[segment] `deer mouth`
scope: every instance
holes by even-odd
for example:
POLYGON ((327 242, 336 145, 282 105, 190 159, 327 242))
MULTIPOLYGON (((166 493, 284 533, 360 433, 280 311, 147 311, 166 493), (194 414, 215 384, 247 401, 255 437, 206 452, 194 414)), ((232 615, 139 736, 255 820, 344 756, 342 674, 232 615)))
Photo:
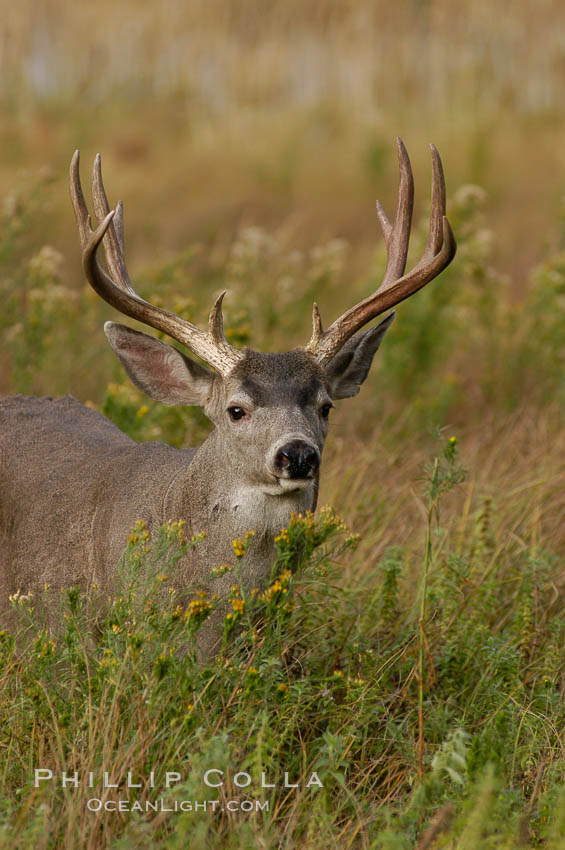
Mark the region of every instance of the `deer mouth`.
POLYGON ((282 496, 289 495, 296 492, 301 492, 310 488, 314 482, 314 477, 296 479, 292 479, 288 477, 282 477, 273 473, 269 473, 269 478, 272 483, 265 485, 261 488, 265 494, 275 496, 282 496))
POLYGON ((298 478, 276 477, 278 486, 283 492, 289 492, 307 489, 313 484, 313 475, 306 478, 298 478))

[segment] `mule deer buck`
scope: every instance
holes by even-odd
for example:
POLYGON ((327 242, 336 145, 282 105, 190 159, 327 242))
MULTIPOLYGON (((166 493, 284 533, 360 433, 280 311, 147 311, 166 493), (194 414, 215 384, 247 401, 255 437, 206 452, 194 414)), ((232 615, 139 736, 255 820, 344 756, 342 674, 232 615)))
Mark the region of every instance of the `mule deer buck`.
MULTIPOLYGON (((313 335, 305 347, 273 354, 231 347, 223 334, 222 291, 212 307, 207 331, 142 299, 133 288, 125 265, 122 202, 111 212, 102 181, 100 157, 95 160, 92 181, 93 206, 99 224, 93 231, 80 182, 78 150, 73 157, 70 170, 70 190, 80 238, 84 271, 95 292, 120 312, 168 335, 185 346, 207 367, 160 340, 114 322, 105 323, 105 334, 132 381, 149 396, 168 405, 200 405, 216 427, 198 449, 179 450, 154 442, 137 444, 107 419, 68 396, 62 399, 16 397, 0 400, 0 609, 7 609, 7 596, 16 591, 41 591, 47 582, 56 590, 70 585, 111 587, 127 534, 136 520, 143 517, 152 531, 168 519, 186 519, 188 534, 206 531, 206 539, 181 561, 176 579, 179 589, 197 586, 218 592, 218 580, 209 585, 211 567, 233 560, 232 541, 254 529, 245 561, 245 585, 262 586, 268 577, 276 533, 287 524, 292 513, 315 509, 321 455, 333 401, 357 394, 394 312, 369 330, 362 327, 434 279, 451 262, 457 247, 445 213, 445 185, 439 153, 431 146, 433 177, 429 234, 423 255, 411 272, 405 272, 413 206, 413 176, 404 144, 398 139, 400 179, 396 215, 392 225, 378 202, 377 213, 387 247, 386 271, 380 288, 324 329, 316 303, 313 307, 313 335), (100 264, 97 250, 103 243, 107 269, 100 264)), ((219 620, 202 634, 200 652, 209 655, 220 634, 219 620)))

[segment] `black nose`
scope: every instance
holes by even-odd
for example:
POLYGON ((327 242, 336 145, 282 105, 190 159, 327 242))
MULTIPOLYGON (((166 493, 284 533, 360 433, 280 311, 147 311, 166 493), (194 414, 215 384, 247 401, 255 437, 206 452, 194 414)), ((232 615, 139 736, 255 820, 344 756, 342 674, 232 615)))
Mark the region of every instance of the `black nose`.
POLYGON ((319 453, 314 447, 302 440, 293 440, 280 448, 276 455, 275 462, 277 470, 285 474, 285 476, 294 479, 308 478, 318 469, 320 461, 319 453))

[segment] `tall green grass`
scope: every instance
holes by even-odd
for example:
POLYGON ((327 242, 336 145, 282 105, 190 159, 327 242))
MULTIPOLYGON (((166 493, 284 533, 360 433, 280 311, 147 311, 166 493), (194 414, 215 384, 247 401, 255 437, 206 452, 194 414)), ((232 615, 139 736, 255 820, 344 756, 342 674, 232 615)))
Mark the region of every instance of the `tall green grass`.
POLYGON ((234 545, 233 582, 227 601, 193 591, 192 601, 182 603, 174 586, 175 567, 185 548, 199 543, 185 540, 182 522, 169 522, 153 540, 141 521, 132 531, 121 563, 115 594, 103 603, 73 587, 61 595, 61 628, 53 633, 42 625, 42 599, 18 595, 12 601, 20 626, 0 634, 2 788, 0 840, 5 847, 184 847, 318 847, 411 848, 416 846, 499 847, 561 847, 564 838, 560 804, 565 771, 561 733, 565 719, 562 696, 564 619, 554 595, 560 567, 554 555, 532 548, 499 557, 491 507, 486 501, 463 540, 454 524, 443 525, 443 500, 463 478, 454 437, 444 441, 425 473, 422 496, 429 507, 418 550, 390 549, 358 583, 346 584, 340 574, 358 540, 328 508, 318 518, 297 515, 278 538, 278 553, 267 588, 244 590, 245 544, 234 545), (195 639, 209 612, 226 603, 223 646, 218 656, 205 664, 196 662, 195 639), (179 801, 219 800, 214 811, 173 811, 179 801), (87 801, 125 801, 122 813, 88 810, 101 804, 87 801), (225 783, 218 788, 205 787, 202 775, 213 768, 225 783), (253 811, 228 812, 229 801, 250 800, 253 811), (53 771, 53 779, 34 783, 34 768, 53 771), (61 787, 62 772, 78 777, 78 786, 61 787), (162 798, 167 811, 145 811, 145 800, 159 805, 162 798), (166 788, 166 771, 179 773, 181 779, 166 788), (104 771, 116 787, 103 788, 104 771), (127 788, 127 773, 141 787, 127 788), (138 799, 141 811, 128 811, 138 799))

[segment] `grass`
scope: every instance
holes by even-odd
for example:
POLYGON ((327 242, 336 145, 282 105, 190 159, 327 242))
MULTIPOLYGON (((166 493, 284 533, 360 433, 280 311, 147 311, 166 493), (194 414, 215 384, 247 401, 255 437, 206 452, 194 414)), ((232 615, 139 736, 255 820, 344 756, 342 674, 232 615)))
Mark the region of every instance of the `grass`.
POLYGON ((307 5, 279 0, 258 11, 255 0, 232 4, 169 1, 166 8, 102 2, 90 11, 64 0, 42 4, 41 13, 32 14, 28 0, 13 11, 0 56, 1 144, 0 180, 6 191, 14 191, 20 169, 36 173, 45 165, 59 182, 47 236, 71 262, 65 278, 75 286, 81 277, 65 183, 71 152, 80 146, 88 163, 100 149, 112 192, 125 198, 133 270, 185 247, 188 237, 225 246, 241 223, 261 223, 271 231, 285 224, 306 237, 302 244, 341 233, 368 253, 374 244, 374 196, 389 200, 395 191, 394 137, 403 136, 413 157, 421 192, 428 182, 427 142, 433 141, 444 155, 450 189, 469 182, 489 189, 489 220, 496 228, 496 258, 522 294, 525 271, 541 258, 544 240, 552 238, 564 188, 560 138, 564 129, 561 102, 565 71, 562 40, 563 10, 556 0, 536 4, 517 2, 494 22, 486 0, 469 4, 448 2, 353 3, 315 0, 307 5))
POLYGON ((509 546, 496 532, 496 512, 486 499, 463 537, 460 525, 444 517, 445 502, 464 477, 454 437, 443 441, 425 472, 422 495, 428 507, 420 550, 391 547, 354 583, 343 581, 343 568, 359 541, 328 508, 318 518, 297 516, 281 534, 270 581, 264 592, 245 592, 239 578, 245 567, 245 542, 237 547, 222 653, 206 666, 195 662, 194 639, 206 616, 221 600, 197 594, 188 608, 179 605, 172 587, 175 566, 187 545, 181 523, 168 523, 153 541, 142 522, 132 529, 120 568, 120 584, 101 620, 96 601, 71 587, 61 598, 64 625, 57 636, 41 626, 41 599, 13 598, 21 629, 0 634, 3 769, 2 843, 17 847, 93 846, 326 847, 400 848, 417 846, 497 847, 562 847, 563 717, 562 689, 564 620, 555 593, 559 560, 536 547, 509 546), (215 815, 193 808, 194 800, 217 800, 215 815), (212 767, 220 786, 206 787, 203 773, 212 767), (120 815, 96 808, 123 800, 120 815), (62 772, 77 779, 61 788, 62 772), (175 802, 192 808, 174 813, 175 802), (43 770, 35 787, 33 769, 43 770), (166 770, 176 775, 167 788, 166 770))
MULTIPOLYGON (((101 621, 96 602, 72 587, 62 596, 63 626, 56 634, 44 629, 40 599, 15 600, 20 633, 5 632, 0 642, 0 847, 73 847, 435 848, 565 847, 563 730, 564 389, 565 312, 564 165, 561 150, 563 73, 562 10, 558 3, 517 3, 493 17, 491 4, 416 3, 274 2, 268 5, 169 2, 166 8, 102 2, 90 10, 59 0, 12 10, 0 53, 0 183, 0 391, 75 396, 103 411, 136 440, 164 440, 178 446, 199 444, 211 427, 199 411, 158 406, 130 385, 101 333, 110 310, 84 285, 66 183, 69 157, 80 146, 84 172, 99 149, 111 200, 124 197, 129 265, 140 293, 201 325, 218 290, 226 288, 226 328, 233 343, 274 351, 306 342, 313 299, 327 323, 378 284, 385 260, 373 213, 375 196, 391 209, 397 183, 393 137, 402 134, 414 162, 417 205, 411 258, 423 245, 429 181, 427 142, 434 140, 443 156, 458 255, 444 275, 401 307, 360 396, 334 410, 323 465, 320 503, 335 505, 358 542, 331 512, 294 520, 281 539, 267 594, 232 591, 223 654, 204 667, 193 660, 194 636, 215 600, 202 598, 186 611, 167 590, 184 543, 182 526, 170 524, 152 541, 140 525, 125 544, 120 587, 101 621), (120 785, 119 798, 156 801, 162 794, 167 769, 183 776, 165 795, 170 800, 218 799, 225 811, 96 813, 85 808, 94 791, 46 781, 33 788, 34 767, 95 775, 98 797, 113 796, 98 783, 106 769, 120 785), (229 799, 268 801, 270 810, 227 812, 229 799), (201 776, 211 766, 224 771, 225 786, 207 788, 201 776), (250 789, 235 785, 236 772, 250 773, 250 789), (126 789, 128 769, 141 789, 126 789), (324 785, 305 786, 314 771, 324 785), (299 788, 284 788, 284 772, 299 788), (276 788, 261 788, 261 773, 276 788)), ((246 557, 234 557, 234 587, 246 557)))
MULTIPOLYGON (((152 541, 142 523, 132 531, 120 570, 121 585, 101 622, 97 601, 70 587, 62 601, 64 627, 57 634, 43 626, 41 599, 14 599, 22 627, 2 635, 2 828, 0 840, 12 846, 139 846, 360 847, 364 848, 561 846, 563 634, 561 561, 563 554, 563 458, 561 343, 562 254, 558 251, 532 273, 519 324, 515 304, 490 264, 489 242, 481 229, 481 192, 459 192, 449 205, 460 242, 459 264, 403 308, 362 398, 336 412, 321 499, 340 506, 359 538, 349 535, 332 511, 293 520, 280 542, 268 590, 245 595, 237 575, 245 566, 245 541, 237 548, 223 654, 205 667, 194 661, 194 635, 217 600, 197 596, 186 609, 167 590, 185 542, 181 523, 170 524, 152 541), (217 813, 155 811, 164 793, 169 808, 183 800, 219 800, 217 813), (150 806, 149 811, 89 812, 86 801, 117 799, 150 806), (201 776, 210 766, 223 771, 226 785, 206 788, 201 776), (227 812, 228 800, 249 800, 259 811, 227 812), (51 770, 55 779, 32 785, 35 767, 51 770), (61 771, 79 776, 79 788, 60 786, 61 771), (251 777, 249 792, 233 783, 238 771, 251 777), (164 789, 166 770, 181 774, 182 781, 164 789), (99 787, 106 770, 119 790, 99 787), (356 463, 343 467, 344 443, 356 463), (437 422, 451 422, 450 430, 433 434, 437 422), (142 789, 127 789, 127 771, 142 789), (305 786, 314 773, 323 786, 305 786), (82 779, 93 772, 94 791, 82 779), (285 788, 284 773, 299 787, 285 788)), ((33 249, 33 238, 49 202, 50 183, 31 187, 22 206, 7 211, 1 252, 6 293, 3 330, 13 390, 43 392, 91 376, 81 390, 134 439, 164 439, 178 446, 203 440, 209 428, 199 411, 169 409, 152 402, 128 384, 105 353, 99 328, 105 309, 86 288, 78 292, 64 287, 60 257, 53 248, 33 249), (103 388, 105 361, 118 379, 103 388)), ((234 341, 275 349, 302 332, 304 311, 319 288, 338 302, 343 285, 351 293, 362 284, 351 277, 345 260, 351 247, 339 239, 300 252, 263 230, 246 228, 236 235, 222 267, 206 249, 190 246, 162 268, 148 268, 140 277, 140 289, 191 319, 202 321, 213 292, 228 278, 239 308, 229 314, 228 333, 234 341), (186 277, 191 280, 190 300, 175 294, 186 277), (272 295, 272 277, 285 283, 272 295)), ((424 240, 424 226, 416 228, 415 243, 424 240)))

